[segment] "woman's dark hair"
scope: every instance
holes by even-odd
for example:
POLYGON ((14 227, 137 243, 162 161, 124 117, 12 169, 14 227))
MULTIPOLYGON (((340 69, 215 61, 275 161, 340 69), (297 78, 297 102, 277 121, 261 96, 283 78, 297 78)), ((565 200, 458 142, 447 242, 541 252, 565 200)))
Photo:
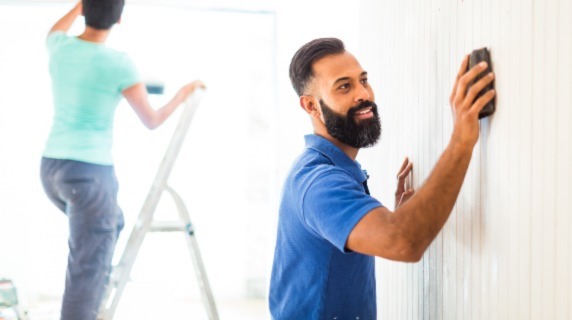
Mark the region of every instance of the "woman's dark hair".
POLYGON ((296 52, 291 61, 289 72, 291 82, 298 96, 302 96, 309 82, 314 75, 312 65, 313 67, 314 62, 326 56, 344 53, 345 49, 343 42, 336 38, 318 38, 307 43, 296 52))
POLYGON ((93 28, 101 30, 108 30, 116 23, 117 23, 122 13, 124 5, 124 0, 82 0, 83 12, 86 25, 93 28))

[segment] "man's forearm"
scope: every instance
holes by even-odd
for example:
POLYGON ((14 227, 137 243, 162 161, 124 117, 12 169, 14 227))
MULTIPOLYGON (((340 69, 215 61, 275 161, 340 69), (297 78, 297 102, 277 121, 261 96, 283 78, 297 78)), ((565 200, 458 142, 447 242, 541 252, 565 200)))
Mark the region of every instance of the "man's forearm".
POLYGON ((81 2, 79 2, 67 13, 54 24, 50 30, 49 33, 51 33, 55 31, 62 31, 67 32, 77 17, 82 14, 82 9, 81 2))
POLYGON ((414 247, 422 253, 428 247, 439 232, 447 220, 457 199, 459 193, 471 159, 473 146, 456 143, 452 140, 441 156, 430 175, 422 186, 413 197, 394 212, 398 219, 402 221, 404 226, 411 238, 410 240, 414 247))

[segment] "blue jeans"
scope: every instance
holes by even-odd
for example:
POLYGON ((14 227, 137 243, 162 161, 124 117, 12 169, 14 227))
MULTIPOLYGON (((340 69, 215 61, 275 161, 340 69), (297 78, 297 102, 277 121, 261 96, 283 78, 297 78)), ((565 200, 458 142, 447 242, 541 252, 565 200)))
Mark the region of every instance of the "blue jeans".
POLYGON ((61 320, 92 320, 96 318, 111 271, 111 263, 118 236, 124 225, 123 214, 117 203, 118 185, 113 166, 98 165, 72 160, 51 159, 43 157, 41 163, 41 178, 44 189, 47 195, 56 206, 67 215, 69 222, 69 254, 61 313, 61 320))

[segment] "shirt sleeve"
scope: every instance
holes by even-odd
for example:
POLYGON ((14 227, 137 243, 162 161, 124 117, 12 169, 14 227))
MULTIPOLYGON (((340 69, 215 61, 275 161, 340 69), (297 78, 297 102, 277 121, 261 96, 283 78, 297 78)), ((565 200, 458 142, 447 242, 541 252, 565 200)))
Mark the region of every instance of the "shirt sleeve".
POLYGON ((350 233, 358 222, 369 212, 374 208, 382 206, 380 202, 366 193, 362 184, 358 182, 350 175, 344 171, 338 169, 334 169, 326 172, 317 177, 307 190, 303 200, 303 209, 304 219, 307 225, 311 230, 331 243, 342 252, 349 252, 344 248, 350 233))
POLYGON ((134 63, 130 57, 126 53, 122 57, 120 65, 118 69, 120 73, 117 75, 118 83, 119 90, 122 91, 136 84, 137 83, 141 82, 141 78, 137 69, 134 63))
POLYGON ((65 32, 61 31, 54 31, 50 33, 49 33, 46 39, 46 47, 49 53, 51 53, 60 46, 59 45, 65 41, 68 37, 65 32))

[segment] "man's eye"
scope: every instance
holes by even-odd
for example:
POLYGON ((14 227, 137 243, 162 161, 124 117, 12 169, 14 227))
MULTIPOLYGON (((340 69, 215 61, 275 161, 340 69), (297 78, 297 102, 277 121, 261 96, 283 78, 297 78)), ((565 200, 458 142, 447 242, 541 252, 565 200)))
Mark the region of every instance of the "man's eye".
POLYGON ((348 89, 349 88, 349 84, 343 84, 338 88, 341 89, 348 89))
POLYGON ((365 78, 361 80, 361 83, 364 84, 368 83, 368 79, 366 78, 365 78))

